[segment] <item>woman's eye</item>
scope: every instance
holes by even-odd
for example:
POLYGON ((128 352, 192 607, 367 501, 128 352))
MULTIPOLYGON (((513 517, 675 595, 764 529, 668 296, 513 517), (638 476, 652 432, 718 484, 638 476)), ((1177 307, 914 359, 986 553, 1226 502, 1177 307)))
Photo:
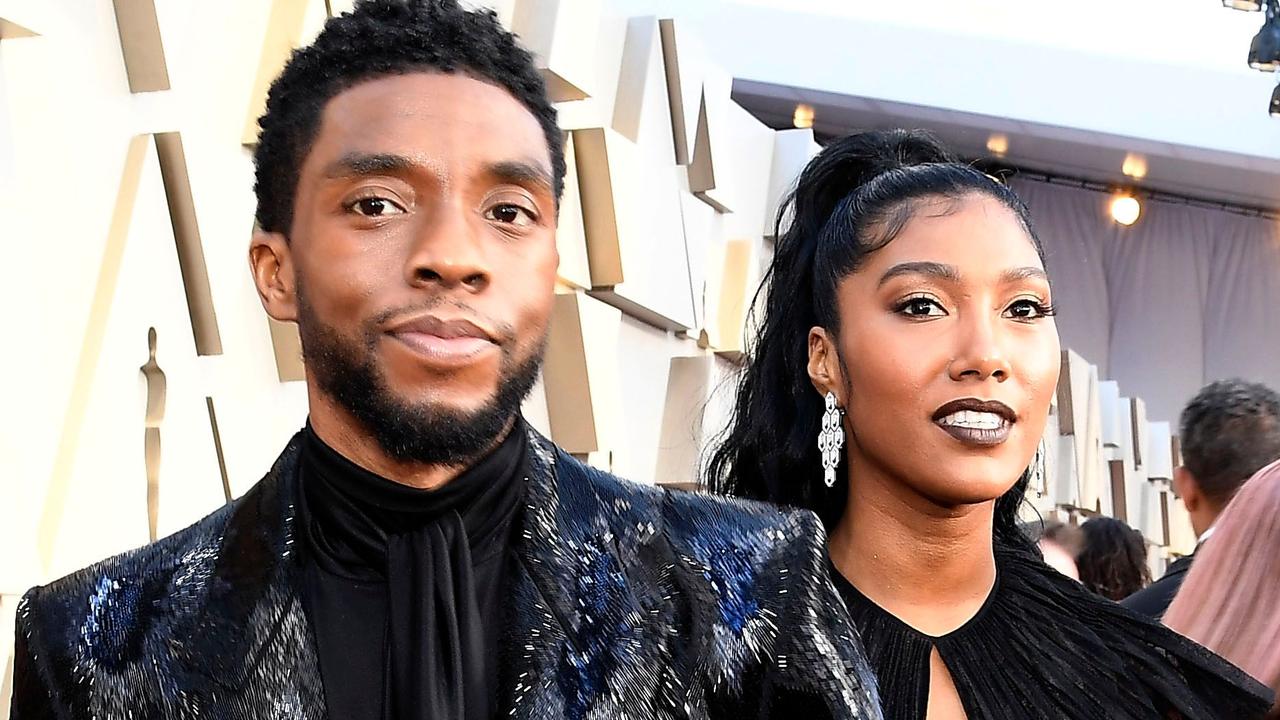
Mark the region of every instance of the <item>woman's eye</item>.
POLYGON ((1006 316, 1018 320, 1032 320, 1054 315, 1055 311, 1051 306, 1036 300, 1024 299, 1015 302, 1005 311, 1006 316))
POLYGON ((348 205, 349 210, 365 217, 380 217, 404 213, 404 209, 389 199, 378 197, 367 197, 356 200, 348 205))
POLYGON ((488 218, 499 223, 520 226, 532 225, 535 220, 533 212, 522 206, 510 203, 503 203, 492 206, 485 214, 488 218))
POLYGON ((911 317, 921 318, 930 317, 940 317, 947 314, 939 302, 931 298, 921 297, 905 299, 899 307, 898 312, 911 317))

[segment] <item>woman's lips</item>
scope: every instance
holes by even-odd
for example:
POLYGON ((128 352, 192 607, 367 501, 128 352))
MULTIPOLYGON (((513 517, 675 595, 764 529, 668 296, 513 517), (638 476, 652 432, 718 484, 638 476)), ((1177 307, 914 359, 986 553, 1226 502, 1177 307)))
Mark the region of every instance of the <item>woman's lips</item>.
POLYGON ((998 445, 1006 441, 1010 435, 1012 423, 997 413, 965 410, 955 412, 939 418, 934 421, 939 428, 961 443, 978 447, 988 447, 998 445))

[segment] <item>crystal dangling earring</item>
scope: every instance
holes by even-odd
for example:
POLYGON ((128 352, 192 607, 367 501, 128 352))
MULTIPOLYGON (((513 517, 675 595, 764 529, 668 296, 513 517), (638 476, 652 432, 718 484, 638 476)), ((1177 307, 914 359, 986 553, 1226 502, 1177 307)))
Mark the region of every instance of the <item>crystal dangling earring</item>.
POLYGON ((822 428, 818 437, 818 447, 821 453, 821 459, 824 472, 824 482, 828 488, 833 487, 836 479, 836 470, 840 461, 845 438, 842 422, 843 410, 837 407, 837 401, 835 395, 829 391, 825 394, 825 410, 822 417, 822 428))

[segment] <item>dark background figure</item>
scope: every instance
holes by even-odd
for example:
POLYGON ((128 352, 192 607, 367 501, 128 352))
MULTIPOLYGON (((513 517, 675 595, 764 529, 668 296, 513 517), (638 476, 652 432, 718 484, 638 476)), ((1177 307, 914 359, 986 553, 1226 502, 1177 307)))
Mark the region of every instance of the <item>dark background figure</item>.
POLYGON ((1132 528, 1122 521, 1109 517, 1095 517, 1085 522, 1081 527, 1083 535, 1083 545, 1076 559, 1081 581, 1088 589, 1111 600, 1118 601, 1145 587, 1152 580, 1146 557, 1146 546, 1140 532, 1132 528))
MULTIPOLYGON (((1230 378, 1207 385, 1190 401, 1181 414, 1179 434, 1184 463, 1174 471, 1174 489, 1188 511, 1197 540, 1197 551, 1212 535, 1219 516, 1246 480, 1259 470, 1280 457, 1280 394, 1264 385, 1230 378)), ((1157 619, 1162 617, 1177 593, 1195 557, 1195 552, 1174 562, 1160 579, 1123 601, 1126 607, 1157 619)))

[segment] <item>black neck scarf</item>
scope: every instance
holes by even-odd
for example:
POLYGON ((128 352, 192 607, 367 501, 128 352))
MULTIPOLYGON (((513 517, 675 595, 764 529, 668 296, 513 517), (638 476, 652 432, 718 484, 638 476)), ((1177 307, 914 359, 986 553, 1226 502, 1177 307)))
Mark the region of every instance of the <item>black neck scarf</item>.
POLYGON ((308 423, 302 461, 302 525, 314 562, 329 574, 386 589, 381 698, 369 697, 367 702, 381 701, 383 719, 491 720, 494 710, 496 659, 492 650, 503 619, 497 600, 513 523, 522 499, 527 437, 519 421, 504 441, 489 455, 439 489, 425 491, 390 481, 355 465, 316 437, 308 423))

